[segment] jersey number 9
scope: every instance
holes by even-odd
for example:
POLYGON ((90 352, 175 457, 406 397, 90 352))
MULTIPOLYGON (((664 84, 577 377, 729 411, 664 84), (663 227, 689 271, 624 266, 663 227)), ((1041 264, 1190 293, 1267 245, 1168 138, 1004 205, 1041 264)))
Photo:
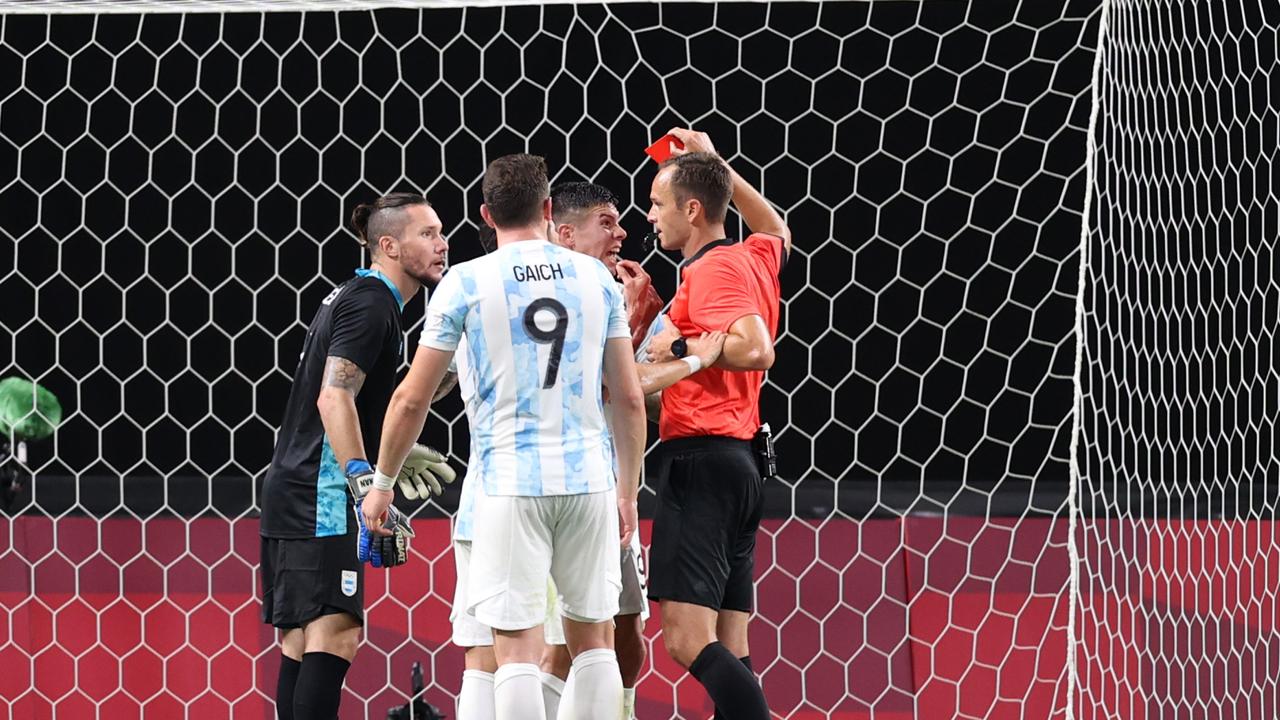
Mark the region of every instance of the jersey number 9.
POLYGON ((565 306, 554 298, 543 298, 535 299, 528 307, 523 316, 523 326, 528 336, 536 343, 552 345, 544 378, 543 389, 551 388, 556 384, 568 323, 568 315, 565 306), (539 310, 547 310, 554 314, 556 324, 549 330, 544 330, 537 325, 535 316, 539 310))

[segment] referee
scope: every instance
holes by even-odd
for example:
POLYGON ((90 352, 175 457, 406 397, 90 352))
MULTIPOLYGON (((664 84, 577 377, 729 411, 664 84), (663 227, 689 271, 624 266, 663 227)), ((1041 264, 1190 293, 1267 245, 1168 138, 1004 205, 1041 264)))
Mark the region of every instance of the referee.
POLYGON ((651 186, 649 218, 664 249, 682 252, 681 283, 668 312, 671 322, 651 343, 650 360, 657 362, 687 355, 687 340, 709 331, 728 332, 721 357, 709 368, 673 385, 662 393, 656 468, 660 483, 652 532, 649 597, 660 603, 664 641, 668 653, 703 685, 717 707, 716 717, 737 720, 768 720, 770 714, 763 692, 752 671, 748 645, 748 623, 753 604, 753 570, 756 535, 761 515, 763 478, 751 445, 760 425, 758 399, 765 372, 773 364, 780 295, 778 275, 790 252, 790 229, 762 196, 718 156, 707 134, 679 128, 669 132, 685 146, 671 148, 673 157, 663 163, 651 186), (724 224, 730 199, 753 234, 740 243, 726 238, 724 224))

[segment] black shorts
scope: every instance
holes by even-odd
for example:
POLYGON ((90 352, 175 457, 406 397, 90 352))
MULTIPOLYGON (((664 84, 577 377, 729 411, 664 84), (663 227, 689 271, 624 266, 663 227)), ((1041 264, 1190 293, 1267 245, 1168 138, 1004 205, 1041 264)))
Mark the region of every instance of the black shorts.
MULTIPOLYGON (((282 629, 297 628, 323 615, 347 613, 364 625, 364 567, 357 559, 356 532, 338 536, 296 539, 261 538, 262 599, 262 621, 282 629)), ((356 523, 350 521, 347 525, 354 530, 356 523)))
POLYGON ((655 511, 650 552, 649 598, 689 603, 717 609, 751 612, 753 605, 753 575, 756 535, 761 518, 763 482, 749 441, 720 437, 693 437, 661 442, 657 450, 658 503, 655 511))

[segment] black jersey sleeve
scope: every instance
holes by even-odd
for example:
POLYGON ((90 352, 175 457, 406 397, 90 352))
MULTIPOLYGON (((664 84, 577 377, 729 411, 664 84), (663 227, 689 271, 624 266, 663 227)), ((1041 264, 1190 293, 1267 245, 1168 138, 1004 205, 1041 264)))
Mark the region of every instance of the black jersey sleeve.
POLYGON ((394 325, 392 314, 395 310, 385 288, 364 283, 354 283, 353 287, 342 293, 335 299, 329 347, 327 351, 328 356, 342 357, 355 363, 367 374, 371 371, 384 348, 388 334, 393 331, 394 325))

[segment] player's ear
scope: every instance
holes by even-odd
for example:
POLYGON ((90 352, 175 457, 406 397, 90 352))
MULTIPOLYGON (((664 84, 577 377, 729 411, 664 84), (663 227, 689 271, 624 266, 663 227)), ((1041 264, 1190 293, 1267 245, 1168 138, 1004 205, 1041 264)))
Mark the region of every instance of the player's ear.
POLYGON ((496 226, 488 209, 486 204, 482 204, 480 207, 480 213, 485 224, 492 228, 496 229, 496 226))
POLYGON ((573 226, 568 223, 562 223, 557 225, 552 225, 554 232, 552 240, 557 244, 571 250, 575 249, 576 244, 573 232, 573 226))
POLYGON ((552 199, 548 196, 543 203, 543 219, 549 223, 553 222, 552 205, 552 199))
POLYGON ((393 236, 387 235, 382 235, 377 238, 376 242, 371 245, 371 255, 375 257, 380 257, 385 256, 393 259, 398 258, 399 254, 398 242, 393 236))

